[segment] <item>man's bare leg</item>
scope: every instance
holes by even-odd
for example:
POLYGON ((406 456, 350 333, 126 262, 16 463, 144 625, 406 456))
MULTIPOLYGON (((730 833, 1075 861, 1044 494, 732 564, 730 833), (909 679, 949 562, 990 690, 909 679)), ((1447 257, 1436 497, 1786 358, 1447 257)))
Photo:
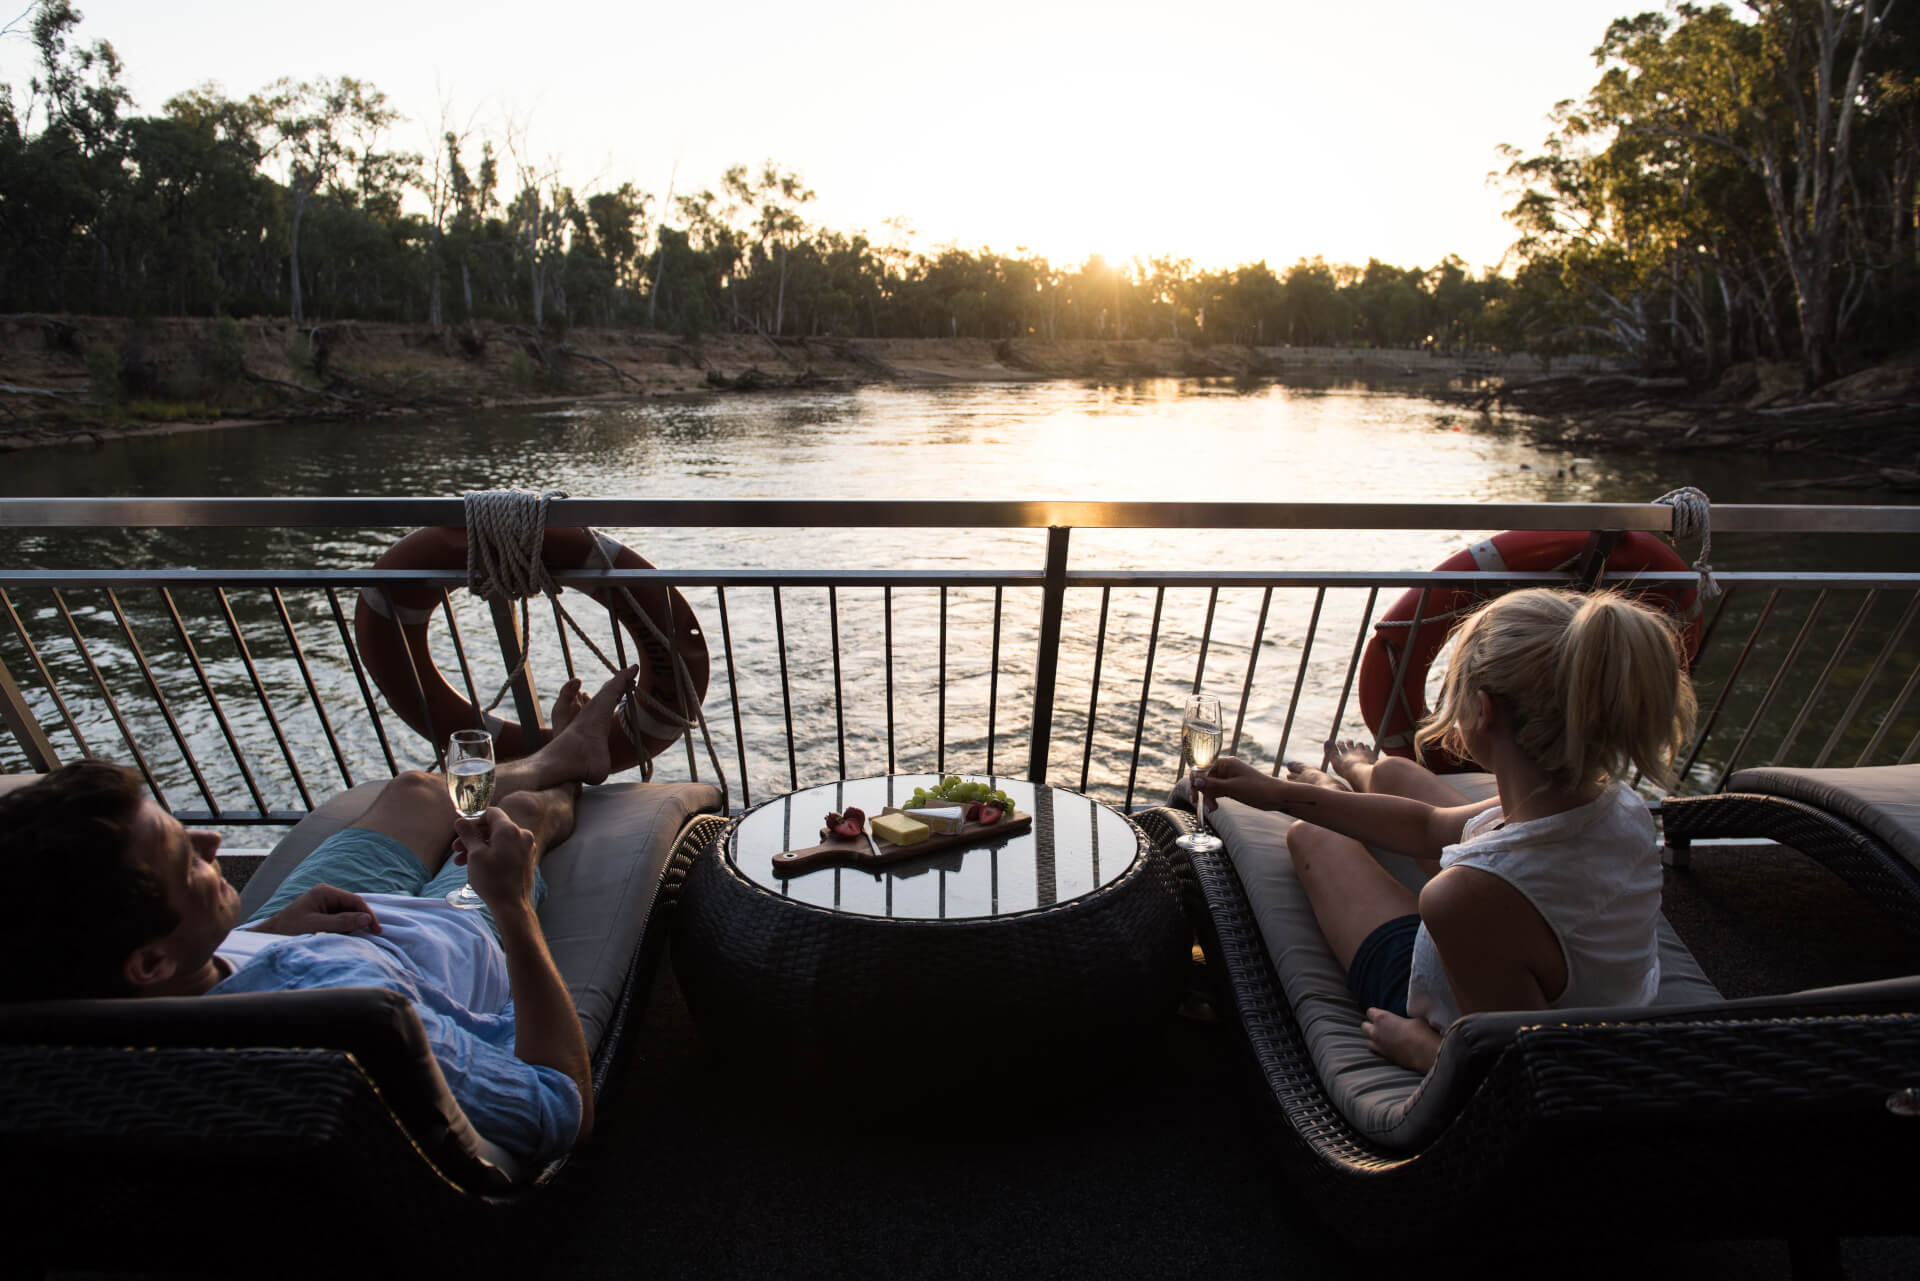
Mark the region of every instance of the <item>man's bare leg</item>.
MULTIPOLYGON (((532 756, 498 764, 493 802, 534 834, 542 854, 571 831, 578 785, 603 782, 612 765, 606 738, 622 693, 631 686, 634 667, 612 677, 591 699, 584 698, 577 678, 566 683, 556 698, 550 719, 555 731, 549 742, 532 756)), ((394 778, 353 826, 379 832, 405 845, 421 862, 430 876, 439 871, 451 851, 455 813, 441 774, 410 770, 394 778)))

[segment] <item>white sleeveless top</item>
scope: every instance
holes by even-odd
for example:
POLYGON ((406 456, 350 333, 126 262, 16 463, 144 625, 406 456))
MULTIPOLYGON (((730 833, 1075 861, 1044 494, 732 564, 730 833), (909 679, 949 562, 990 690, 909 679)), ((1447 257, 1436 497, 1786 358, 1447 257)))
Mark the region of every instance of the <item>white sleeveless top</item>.
MULTIPOLYGON (((1587 805, 1541 819, 1503 827, 1498 805, 1469 819, 1460 843, 1444 848, 1441 867, 1470 866, 1499 876, 1521 892, 1546 921, 1560 944, 1567 971, 1566 987, 1550 1008, 1645 1005, 1652 1001, 1660 981, 1657 927, 1661 902, 1662 874, 1655 824, 1643 801, 1628 787, 1616 781, 1587 805)), ((1424 922, 1416 934, 1409 983, 1409 1012, 1442 1032, 1461 1014, 1436 946, 1424 922)))

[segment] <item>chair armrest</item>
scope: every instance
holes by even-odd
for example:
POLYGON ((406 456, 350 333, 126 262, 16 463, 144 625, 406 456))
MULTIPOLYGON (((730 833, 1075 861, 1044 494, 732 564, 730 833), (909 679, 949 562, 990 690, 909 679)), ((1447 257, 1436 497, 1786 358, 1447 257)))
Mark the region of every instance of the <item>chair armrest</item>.
POLYGON ((367 1076, 396 1123, 426 1159, 454 1183, 473 1192, 504 1192, 526 1174, 523 1164, 477 1134, 445 1084, 418 1017, 404 995, 378 988, 338 988, 225 996, 45 1002, 0 1006, 0 1047, 83 1047, 135 1049, 156 1055, 230 1049, 325 1049, 349 1054, 367 1076))

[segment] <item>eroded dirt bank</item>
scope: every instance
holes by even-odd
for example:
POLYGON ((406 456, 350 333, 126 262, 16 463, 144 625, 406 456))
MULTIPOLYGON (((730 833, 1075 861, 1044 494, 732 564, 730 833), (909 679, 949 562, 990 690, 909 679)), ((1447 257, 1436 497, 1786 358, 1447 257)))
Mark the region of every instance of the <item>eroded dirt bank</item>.
POLYGON ((1464 376, 1528 376, 1540 371, 1530 358, 1465 358, 1419 352, 1205 345, 1167 340, 1041 340, 770 338, 758 335, 680 336, 626 329, 574 329, 556 336, 509 324, 447 327, 349 322, 295 328, 285 320, 131 320, 99 317, 0 315, 0 449, 91 442, 103 437, 243 425, 285 418, 365 417, 582 399, 681 396, 742 390, 1081 378, 1354 376, 1441 385, 1464 376))

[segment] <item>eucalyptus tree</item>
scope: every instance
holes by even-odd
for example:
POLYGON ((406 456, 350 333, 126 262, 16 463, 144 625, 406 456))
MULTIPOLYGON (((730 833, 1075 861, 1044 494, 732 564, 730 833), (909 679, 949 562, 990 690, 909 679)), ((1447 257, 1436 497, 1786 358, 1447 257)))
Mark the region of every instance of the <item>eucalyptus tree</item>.
POLYGON ((1740 288, 1766 306, 1765 270, 1746 248, 1732 247, 1720 258, 1719 240, 1741 238, 1743 204, 1763 206, 1796 300, 1801 359, 1809 387, 1828 381, 1837 373, 1835 342, 1873 280, 1842 252, 1861 212, 1852 145, 1864 111, 1872 108, 1866 79, 1889 12, 1900 0, 1747 0, 1755 21, 1742 22, 1725 6, 1676 5, 1670 14, 1649 13, 1614 22, 1595 54, 1606 70, 1581 110, 1568 114, 1586 136, 1613 138, 1592 160, 1614 256, 1638 260, 1643 272, 1656 259, 1669 276, 1667 328, 1678 335, 1707 327, 1701 292, 1682 281, 1690 257, 1717 258, 1715 269, 1741 279, 1740 288), (1754 185, 1747 191, 1725 170, 1742 169, 1754 185))
POLYGON ((789 258, 792 247, 804 234, 807 226, 800 209, 816 197, 795 172, 782 169, 769 159, 751 179, 742 165, 729 169, 722 181, 737 206, 753 210, 752 229, 759 249, 770 263, 777 263, 777 277, 772 317, 772 333, 777 336, 783 333, 789 258))
POLYGON ((387 105, 386 95, 366 82, 342 75, 336 79, 298 82, 283 77, 262 93, 257 103, 272 139, 266 153, 284 163, 291 210, 288 246, 290 313, 296 327, 305 323, 305 312, 300 260, 301 228, 310 200, 323 188, 381 199, 405 169, 405 158, 379 149, 380 135, 401 117, 387 105))

